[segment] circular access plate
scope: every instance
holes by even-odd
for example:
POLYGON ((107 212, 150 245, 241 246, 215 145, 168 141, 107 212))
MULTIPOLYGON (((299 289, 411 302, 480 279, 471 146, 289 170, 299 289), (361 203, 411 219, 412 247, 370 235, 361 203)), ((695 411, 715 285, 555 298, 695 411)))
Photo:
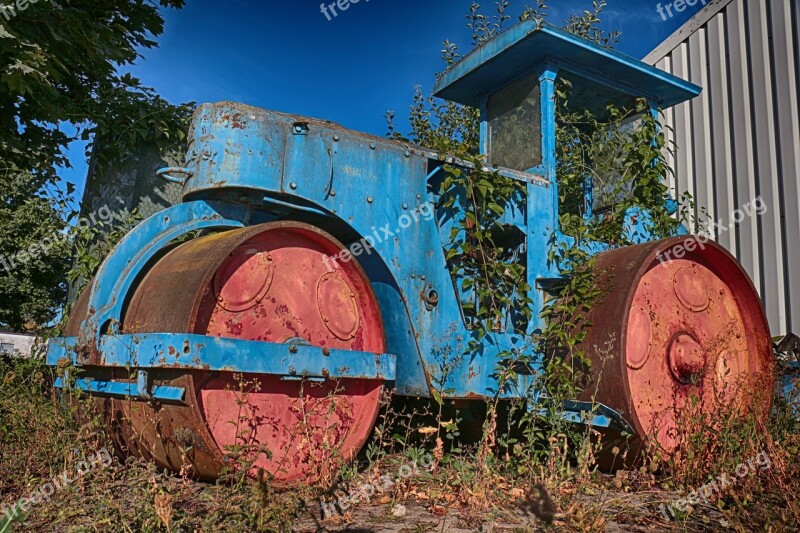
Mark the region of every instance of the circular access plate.
POLYGON ((256 244, 240 246, 231 254, 219 268, 214 278, 214 292, 219 306, 228 311, 235 312, 245 311, 257 305, 266 295, 271 285, 274 272, 274 264, 269 252, 256 244))
POLYGON ((636 464, 655 442, 667 456, 681 447, 698 427, 696 421, 714 431, 720 419, 766 412, 771 402, 773 356, 768 325, 758 296, 745 271, 725 249, 713 242, 686 242, 693 237, 675 237, 632 246, 616 248, 598 255, 594 269, 595 277, 604 295, 588 312, 586 335, 582 344, 592 364, 587 370, 589 377, 579 397, 583 401, 598 402, 615 410, 631 425, 632 435, 610 428, 599 460, 609 468, 636 464), (666 260, 675 256, 676 246, 682 249, 682 259, 666 260))

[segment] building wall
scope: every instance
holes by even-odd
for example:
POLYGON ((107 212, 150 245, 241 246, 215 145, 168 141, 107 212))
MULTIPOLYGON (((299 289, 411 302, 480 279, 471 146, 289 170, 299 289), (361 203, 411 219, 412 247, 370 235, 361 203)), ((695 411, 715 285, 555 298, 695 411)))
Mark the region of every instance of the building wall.
MULTIPOLYGON (((101 220, 110 213, 113 218, 113 227, 117 228, 124 225, 126 215, 136 210, 143 218, 147 218, 167 208, 180 203, 182 194, 182 186, 165 180, 156 176, 156 171, 161 168, 173 166, 182 166, 184 145, 162 154, 155 145, 144 145, 124 160, 101 172, 97 168, 94 156, 91 160, 81 205, 81 218, 88 220, 101 220)), ((79 292, 76 288, 84 285, 80 280, 70 287, 68 299, 72 303, 79 297, 79 292)), ((111 231, 111 227, 105 225, 104 230, 111 231)))
POLYGON ((669 141, 674 141, 678 154, 669 157, 676 173, 669 184, 675 194, 691 193, 697 205, 696 214, 700 222, 719 221, 721 228, 714 238, 738 257, 753 279, 766 307, 773 335, 800 331, 800 168, 800 115, 798 106, 800 81, 800 0, 713 0, 691 20, 645 58, 647 62, 703 87, 702 96, 666 111, 664 120, 669 141), (760 198, 767 211, 762 215, 749 216, 744 207, 760 198))
POLYGON ((142 146, 125 160, 102 172, 98 172, 93 160, 90 167, 81 207, 81 215, 87 218, 104 207, 116 214, 137 210, 145 218, 180 202, 182 190, 180 185, 158 178, 155 174, 158 169, 170 166, 182 166, 183 146, 173 153, 161 154, 154 145, 142 146))

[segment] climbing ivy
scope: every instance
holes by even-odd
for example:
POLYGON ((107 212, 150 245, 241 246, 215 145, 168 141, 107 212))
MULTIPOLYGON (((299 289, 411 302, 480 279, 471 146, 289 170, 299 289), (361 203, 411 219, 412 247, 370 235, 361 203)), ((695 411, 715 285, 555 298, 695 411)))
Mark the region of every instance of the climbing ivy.
POLYGON ((673 217, 668 207, 669 192, 665 178, 672 173, 665 156, 670 150, 658 119, 652 115, 648 103, 642 99, 629 109, 608 106, 602 118, 587 110, 572 111, 569 106, 570 84, 562 79, 556 89, 557 117, 557 180, 559 188, 559 226, 564 234, 575 239, 572 243, 554 240, 549 255, 550 262, 557 265, 565 281, 541 314, 548 324, 538 340, 542 353, 559 355, 548 359, 547 372, 551 394, 573 397, 579 393, 576 384, 581 382, 589 363, 582 345, 587 329, 593 325, 586 320, 587 313, 604 297, 604 289, 597 284, 596 259, 586 249, 586 244, 593 241, 605 243, 613 247, 633 244, 624 227, 643 212, 647 213, 646 227, 656 239, 675 235, 684 217, 673 217), (602 192, 596 203, 606 205, 598 212, 591 212, 585 195, 587 179, 593 184, 593 190, 602 192))
MULTIPOLYGON (((547 257, 563 277, 563 284, 555 291, 541 315, 547 325, 530 343, 546 356, 544 382, 539 385, 554 399, 575 398, 589 360, 581 347, 587 326, 586 313, 603 298, 603 289, 597 285, 594 258, 584 245, 593 240, 613 246, 631 244, 624 228, 634 209, 648 212, 647 228, 658 238, 673 235, 683 220, 681 213, 676 217, 667 209, 668 190, 665 179, 672 172, 664 155, 670 150, 657 117, 652 115, 647 101, 641 100, 628 110, 610 106, 598 116, 587 110, 575 110, 570 107, 571 86, 567 80, 559 80, 556 91, 557 125, 557 181, 559 189, 560 230, 573 240, 567 242, 554 238, 547 257), (608 204, 601 212, 592 212, 586 200, 586 179, 590 179, 602 193, 601 203, 608 204)), ((464 295, 464 313, 472 319, 475 335, 467 350, 476 351, 484 337, 507 331, 523 334, 533 312, 524 267, 503 245, 510 230, 502 223, 507 212, 524 200, 525 184, 502 176, 496 169, 487 168, 479 152, 479 115, 475 109, 425 96, 417 86, 410 115, 411 133, 409 140, 435 150, 463 158, 468 168, 445 165, 440 208, 461 211, 451 232, 446 254, 452 273, 464 295)), ((510 1, 495 2, 493 14, 483 14, 480 3, 472 2, 467 17, 473 47, 482 45, 503 31, 509 17, 510 1)), ((564 29, 610 48, 619 42, 620 32, 606 32, 600 25, 605 0, 592 0, 592 7, 567 19, 564 29)), ((546 18, 548 9, 543 0, 538 0, 536 6, 526 6, 519 20, 546 18)), ((442 57, 448 68, 462 59, 457 46, 449 41, 443 42, 442 57)), ((514 370, 521 365, 505 365, 498 370, 501 384, 516 377, 514 370)), ((531 361, 529 353, 499 353, 499 360, 511 358, 525 365, 531 361)), ((394 114, 389 111, 390 136, 401 139, 393 124, 394 114)))

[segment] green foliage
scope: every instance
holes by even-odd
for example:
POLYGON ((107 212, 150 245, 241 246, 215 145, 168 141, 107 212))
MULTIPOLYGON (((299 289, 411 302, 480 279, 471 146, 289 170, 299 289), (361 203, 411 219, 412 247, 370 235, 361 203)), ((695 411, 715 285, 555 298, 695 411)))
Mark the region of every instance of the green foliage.
MULTIPOLYGON (((649 212, 649 230, 658 237, 671 236, 681 223, 666 210, 668 166, 664 154, 669 149, 659 123, 644 99, 630 109, 606 108, 600 117, 570 105, 571 85, 561 78, 557 85, 557 172, 560 230, 572 240, 566 243, 554 237, 548 260, 557 267, 565 280, 541 313, 547 327, 528 343, 545 356, 545 376, 537 388, 544 389, 553 400, 552 407, 577 396, 589 362, 581 345, 588 327, 587 313, 604 295, 596 280, 595 261, 585 246, 590 240, 617 246, 630 244, 624 231, 627 216, 634 207, 649 212), (588 180, 593 181, 608 206, 601 212, 590 212, 585 197, 588 180)), ((476 351, 485 337, 511 331, 524 335, 533 310, 523 264, 512 258, 503 244, 509 242, 509 230, 502 223, 506 211, 522 206, 525 196, 524 183, 502 177, 496 170, 487 168, 478 153, 479 116, 475 109, 424 97, 417 86, 411 112, 411 140, 443 153, 455 154, 467 162, 468 170, 447 164, 441 191, 441 208, 458 213, 446 252, 451 269, 466 297, 463 303, 464 314, 473 320, 475 332, 467 351, 476 351)), ((608 32, 599 25, 606 1, 595 0, 589 9, 571 16, 563 25, 566 30, 610 48, 619 41, 620 32, 608 32)), ((467 18, 473 46, 481 46, 501 32, 508 20, 509 1, 495 2, 492 15, 483 14, 479 3, 472 1, 467 18)), ((532 424, 530 437, 566 432, 553 408, 544 421, 546 426, 532 424)), ((548 13, 544 0, 539 0, 535 6, 525 8, 520 19, 545 19, 548 13)), ((448 40, 443 44, 442 57, 448 68, 462 58, 456 46, 448 40)), ((517 367, 531 362, 531 355, 499 353, 499 360, 514 359, 517 367)), ((513 371, 505 367, 498 370, 501 381, 516 379, 513 371)), ((391 124, 390 135, 399 137, 391 124)))
MULTIPOLYGON (((0 74, 0 108, 5 110, 0 122, 0 157, 14 168, 30 172, 43 181, 55 179, 54 166, 70 166, 63 150, 73 138, 60 127, 66 122, 76 127, 80 137, 87 140, 94 135, 111 138, 107 143, 122 144, 122 154, 137 141, 166 139, 180 131, 172 126, 186 116, 187 106, 169 106, 130 74, 120 74, 119 69, 133 63, 140 55, 140 50, 152 48, 156 43, 152 38, 163 33, 163 19, 156 4, 130 0, 125 1, 103 0, 89 3, 65 2, 59 7, 47 2, 32 3, 24 10, 19 10, 5 25, 0 36, 0 64, 7 65, 0 74)), ((183 7, 183 0, 161 0, 160 7, 183 7)))
MULTIPOLYGON (((564 28, 569 32, 588 39, 609 48, 620 42, 621 32, 617 31, 608 32, 600 27, 601 20, 600 17, 603 11, 607 6, 606 0, 592 0, 592 7, 580 13, 573 13, 565 23, 564 28)), ((544 3, 540 1, 540 5, 544 6, 544 3)))
MULTIPOLYGON (((144 142, 164 149, 183 140, 192 105, 172 106, 129 74, 119 73, 157 43, 153 40, 163 32, 163 18, 159 8, 182 8, 184 0, 163 0, 156 2, 101 0, 93 2, 31 2, 23 9, 15 9, 0 20, 0 160, 0 183, 5 193, 0 215, 4 228, 0 235, 0 252, 8 254, 26 250, 39 239, 62 233, 76 213, 68 207, 73 185, 60 190, 56 169, 71 167, 66 155, 67 145, 76 140, 89 141, 88 149, 94 156, 94 172, 102 172, 112 162, 118 162, 144 142)), ((0 276, 0 326, 18 329, 27 323, 31 327, 48 323, 66 296, 65 276, 69 266, 67 244, 38 255, 24 267, 0 276)))
POLYGON ((65 233, 65 223, 64 219, 65 199, 47 198, 25 172, 0 171, 2 184, 0 195, 0 325, 20 331, 33 329, 39 324, 47 323, 55 317, 55 306, 66 297, 66 285, 63 280, 64 272, 69 263, 70 242, 65 233))
MULTIPOLYGON (((620 42, 621 32, 617 31, 609 32, 600 27, 602 11, 608 6, 606 0, 592 0, 591 9, 587 9, 579 13, 572 14, 564 23, 564 29, 574 34, 588 39, 609 48, 620 42)), ((545 0, 536 0, 536 6, 526 6, 519 20, 539 19, 544 21, 548 15, 548 7, 545 0)))
MULTIPOLYGON (((587 313, 604 298, 604 289, 598 285, 594 258, 587 253, 585 244, 592 241, 601 242, 614 246, 631 245, 623 229, 631 209, 637 208, 648 212, 647 229, 658 239, 674 235, 682 220, 670 215, 665 202, 669 195, 666 179, 672 172, 664 157, 669 149, 659 123, 645 100, 640 100, 632 110, 608 106, 605 117, 597 117, 587 110, 575 110, 569 105, 570 83, 561 79, 556 89, 557 117, 556 149, 558 162, 557 175, 559 190, 559 223, 561 231, 574 239, 574 243, 555 243, 549 252, 549 262, 558 265, 565 278, 565 283, 549 302, 542 315, 548 322, 538 342, 543 353, 557 355, 548 359, 549 393, 562 399, 576 396, 589 362, 582 345, 587 329, 593 325, 586 320, 587 313), (595 203, 604 206, 601 212, 590 213, 584 196, 588 179, 595 191, 595 203)), ((596 19, 596 12, 585 15, 591 20, 596 19)))
POLYGON ((37 486, 36 480, 47 480, 53 477, 63 466, 80 440, 78 436, 79 429, 72 417, 74 406, 52 400, 52 370, 47 368, 41 358, 7 357, 3 355, 0 359, 0 494, 5 504, 10 493, 16 499, 26 494, 30 485, 37 486))
POLYGON ((411 108, 410 118, 412 130, 412 141, 420 145, 435 149, 443 153, 464 156, 477 153, 479 148, 479 130, 476 126, 479 120, 479 114, 477 110, 452 102, 440 100, 430 96, 426 98, 423 94, 420 86, 415 86, 414 102, 411 108))
POLYGON ((672 217, 664 206, 669 194, 665 179, 673 173, 664 156, 669 149, 659 123, 651 113, 646 100, 640 100, 633 109, 606 108, 606 116, 600 118, 585 110, 573 111, 569 104, 570 83, 562 80, 557 89, 557 149, 561 231, 578 238, 585 232, 595 240, 615 245, 629 244, 622 233, 625 214, 631 208, 647 209, 651 218, 649 225, 652 232, 659 237, 672 236, 678 227, 681 220, 672 217), (600 196, 594 203, 605 206, 602 212, 590 217, 585 204, 584 191, 587 178, 592 180, 595 191, 601 191, 600 196))
POLYGON ((475 294, 474 299, 462 303, 463 312, 473 320, 477 335, 470 343, 470 350, 474 350, 485 335, 495 331, 505 331, 514 310, 522 313, 511 326, 519 333, 524 333, 524 325, 531 316, 530 301, 527 294, 530 288, 525 282, 525 270, 523 265, 513 261, 507 249, 497 243, 512 231, 502 224, 501 218, 509 207, 520 202, 524 198, 525 186, 522 182, 502 177, 494 170, 484 168, 482 158, 475 156, 469 162, 474 166, 468 172, 451 165, 445 165, 446 176, 441 187, 441 208, 458 211, 464 214, 451 231, 446 257, 454 275, 461 279, 461 289, 466 293, 475 294))
POLYGON ((122 239, 143 217, 135 210, 130 213, 126 213, 123 219, 117 224, 99 224, 75 228, 73 235, 73 240, 75 247, 74 261, 66 276, 67 281, 78 291, 93 278, 102 263, 112 250, 122 239))
POLYGON ((468 21, 467 26, 471 30, 472 47, 480 46, 492 39, 502 32, 506 23, 510 20, 511 16, 506 13, 511 3, 507 0, 495 1, 495 12, 492 16, 488 16, 481 13, 481 5, 476 1, 471 2, 468 15, 466 17, 468 21))

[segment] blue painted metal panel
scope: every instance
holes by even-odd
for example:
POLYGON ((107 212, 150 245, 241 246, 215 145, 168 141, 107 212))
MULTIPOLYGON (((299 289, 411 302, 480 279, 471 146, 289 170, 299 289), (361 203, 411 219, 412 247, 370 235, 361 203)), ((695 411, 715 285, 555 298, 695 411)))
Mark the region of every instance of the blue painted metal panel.
MULTIPOLYGON (((107 335, 102 337, 97 349, 100 353, 99 366, 114 368, 141 369, 174 369, 218 371, 302 377, 394 380, 396 375, 396 356, 391 354, 377 354, 290 344, 280 344, 196 335, 159 334, 107 335)), ((77 338, 50 339, 48 346, 47 363, 54 366, 65 359, 75 366, 80 366, 77 352, 82 344, 77 338)))
POLYGON ((790 362, 788 372, 781 376, 780 381, 780 392, 792 410, 796 418, 800 419, 800 362, 790 362))
MULTIPOLYGON (((285 145, 294 130, 293 123, 303 124, 301 118, 275 113, 272 121, 260 120, 261 110, 240 104, 202 106, 197 109, 189 135, 189 145, 184 165, 192 170, 192 177, 187 181, 186 188, 187 193, 194 189, 208 189, 231 186, 247 188, 281 183, 285 145), (224 138, 213 134, 221 131, 225 132, 224 138), (235 176, 235 181, 228 181, 228 176, 235 176)), ((280 186, 270 187, 280 191, 280 186)))

